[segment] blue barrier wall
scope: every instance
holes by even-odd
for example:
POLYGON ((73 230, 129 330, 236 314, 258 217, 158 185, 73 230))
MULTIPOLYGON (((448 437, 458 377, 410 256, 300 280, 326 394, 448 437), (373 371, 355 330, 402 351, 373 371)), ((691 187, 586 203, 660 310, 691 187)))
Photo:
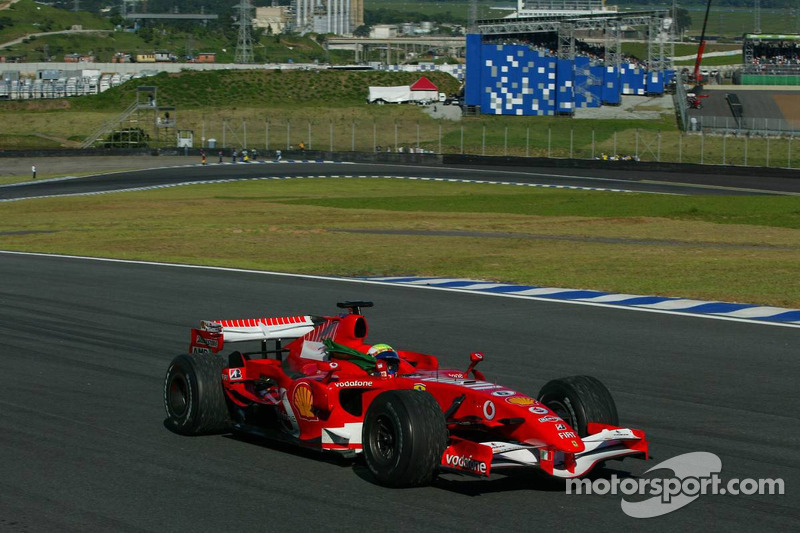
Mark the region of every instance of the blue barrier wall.
POLYGON ((665 85, 674 75, 674 71, 649 73, 642 67, 636 64, 626 63, 617 69, 600 65, 591 65, 589 58, 580 56, 572 60, 561 60, 522 44, 483 44, 479 34, 468 34, 467 42, 465 105, 480 106, 482 114, 533 115, 573 114, 576 108, 597 107, 601 105, 619 105, 623 94, 641 95, 648 94, 663 94, 665 85))
POLYGON ((624 63, 620 66, 620 83, 622 95, 644 95, 646 86, 645 79, 645 70, 636 64, 624 63))

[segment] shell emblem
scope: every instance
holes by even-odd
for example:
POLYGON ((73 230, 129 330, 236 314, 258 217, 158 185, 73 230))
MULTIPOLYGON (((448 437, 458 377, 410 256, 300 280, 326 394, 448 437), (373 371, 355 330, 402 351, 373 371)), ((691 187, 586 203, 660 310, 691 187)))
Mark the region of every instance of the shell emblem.
POLYGON ((292 399, 292 402, 301 418, 308 420, 315 420, 316 417, 312 409, 313 401, 313 394, 309 386, 305 383, 301 383, 296 386, 292 399))
POLYGON ((511 397, 507 397, 505 401, 513 405, 524 406, 530 406, 536 404, 536 400, 528 397, 522 396, 515 396, 511 397))

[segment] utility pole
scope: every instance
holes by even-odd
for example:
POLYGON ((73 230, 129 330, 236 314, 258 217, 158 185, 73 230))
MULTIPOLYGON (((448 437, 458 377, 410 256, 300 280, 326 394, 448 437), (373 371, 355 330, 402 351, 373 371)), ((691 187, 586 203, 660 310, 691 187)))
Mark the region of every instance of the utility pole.
POLYGON ((253 55, 251 34, 252 18, 252 13, 253 7, 249 0, 240 0, 240 2, 234 9, 239 11, 238 19, 236 23, 239 27, 238 40, 235 55, 235 63, 248 64, 253 63, 253 55))

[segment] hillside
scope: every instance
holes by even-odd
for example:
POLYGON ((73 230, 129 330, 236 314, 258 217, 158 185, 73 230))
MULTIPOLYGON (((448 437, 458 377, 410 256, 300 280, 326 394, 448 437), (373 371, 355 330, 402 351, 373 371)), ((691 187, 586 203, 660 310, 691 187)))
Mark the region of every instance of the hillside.
MULTIPOLYGON (((136 99, 136 88, 140 86, 157 86, 159 105, 173 105, 182 109, 256 107, 344 107, 366 103, 369 85, 384 86, 411 84, 421 77, 419 73, 396 73, 372 71, 341 71, 335 70, 305 71, 222 70, 218 71, 184 71, 173 74, 163 73, 156 76, 134 80, 97 95, 54 100, 30 101, 5 101, 0 104, 0 108, 9 111, 24 109, 29 111, 63 109, 101 111, 122 110, 136 99)), ((441 92, 455 93, 460 83, 450 75, 441 73, 426 73, 427 77, 437 85, 441 92)))

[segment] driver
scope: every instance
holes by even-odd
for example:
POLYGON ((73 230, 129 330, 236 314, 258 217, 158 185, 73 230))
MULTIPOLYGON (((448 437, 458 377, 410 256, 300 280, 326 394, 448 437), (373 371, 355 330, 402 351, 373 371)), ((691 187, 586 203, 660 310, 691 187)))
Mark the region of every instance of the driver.
POLYGON ((396 351, 388 344, 378 343, 380 344, 375 344, 366 352, 377 359, 385 360, 387 366, 388 375, 392 375, 396 374, 400 363, 400 358, 396 351))

